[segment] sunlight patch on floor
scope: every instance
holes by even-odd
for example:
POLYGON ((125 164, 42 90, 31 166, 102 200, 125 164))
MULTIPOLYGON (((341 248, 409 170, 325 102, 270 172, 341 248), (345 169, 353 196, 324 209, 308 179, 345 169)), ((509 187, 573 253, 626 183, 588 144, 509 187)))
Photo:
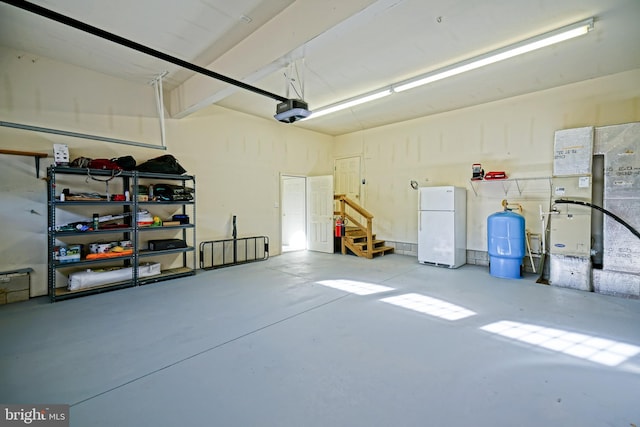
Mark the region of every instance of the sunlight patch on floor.
POLYGON ((519 341, 609 366, 616 366, 624 362, 628 359, 640 353, 640 347, 625 343, 584 334, 530 324, 503 320, 481 327, 482 330, 519 341))
POLYGON ((463 307, 442 300, 419 294, 412 293, 381 299, 381 301, 409 309, 448 320, 458 320, 475 315, 476 313, 463 307))

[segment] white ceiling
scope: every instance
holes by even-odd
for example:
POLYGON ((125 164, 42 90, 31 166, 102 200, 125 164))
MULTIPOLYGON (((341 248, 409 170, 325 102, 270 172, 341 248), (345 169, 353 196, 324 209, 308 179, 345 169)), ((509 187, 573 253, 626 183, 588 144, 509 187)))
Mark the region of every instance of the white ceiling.
MULTIPOLYGON (((589 17, 595 17, 595 30, 585 36, 445 80, 330 115, 289 125, 337 135, 492 101, 619 72, 640 68, 640 0, 311 0, 108 0, 34 0, 33 3, 170 55, 284 97, 298 98, 293 89, 288 92, 284 73, 297 66, 296 88, 304 90, 304 98, 311 110, 427 72, 589 17)), ((164 78, 165 98, 172 116, 180 118, 212 103, 272 120, 278 101, 207 77, 20 9, 0 0, 0 45, 65 62, 143 84, 164 71, 170 73, 164 78)))

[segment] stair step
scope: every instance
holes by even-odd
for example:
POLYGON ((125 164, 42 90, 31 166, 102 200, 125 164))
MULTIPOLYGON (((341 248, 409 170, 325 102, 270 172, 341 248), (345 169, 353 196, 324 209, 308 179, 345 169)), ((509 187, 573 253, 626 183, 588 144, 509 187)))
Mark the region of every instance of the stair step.
POLYGON ((347 254, 346 249, 358 256, 370 259, 377 255, 381 255, 394 252, 394 248, 385 245, 385 241, 376 239, 375 234, 367 235, 367 232, 372 232, 371 221, 374 216, 348 198, 343 194, 334 194, 334 200, 340 201, 340 211, 334 211, 334 216, 339 216, 345 219, 344 234, 340 239, 342 252, 347 254), (367 221, 367 228, 355 225, 359 223, 355 219, 351 225, 347 219, 349 216, 345 211, 346 204, 360 213, 367 221))
POLYGON ((382 246, 380 247, 376 247, 373 249, 373 253, 376 254, 381 254, 383 255, 388 252, 388 253, 392 253, 394 252, 394 248, 389 246, 382 246))
MULTIPOLYGON (((367 242, 353 242, 353 245, 356 246, 363 248, 367 246, 367 242)), ((374 239, 373 244, 374 249, 381 244, 383 244, 386 242, 382 240, 375 240, 374 239)))
MULTIPOLYGON (((353 240, 365 238, 366 240, 367 236, 366 233, 354 233, 350 234, 348 233, 343 237, 353 240)), ((376 237, 375 233, 374 235, 373 233, 372 238, 375 239, 376 237)))
POLYGON ((382 256, 387 253, 394 253, 394 247, 386 246, 384 241, 378 240, 374 241, 374 245, 370 254, 367 256, 367 246, 366 242, 349 242, 347 245, 356 255, 370 258, 377 255, 381 255, 382 256))

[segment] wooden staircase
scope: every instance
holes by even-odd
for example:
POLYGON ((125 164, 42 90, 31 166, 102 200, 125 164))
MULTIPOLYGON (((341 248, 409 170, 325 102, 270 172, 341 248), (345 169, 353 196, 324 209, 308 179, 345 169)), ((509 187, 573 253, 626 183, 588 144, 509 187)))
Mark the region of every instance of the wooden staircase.
POLYGON ((347 249, 354 253, 355 255, 371 259, 375 256, 394 252, 394 247, 386 246, 384 240, 378 240, 372 230, 372 222, 373 216, 367 211, 359 205, 344 195, 334 195, 334 200, 339 201, 339 210, 333 214, 347 220, 347 227, 345 227, 345 235, 341 239, 341 250, 342 254, 347 254, 347 249), (361 224, 359 220, 355 218, 354 214, 359 214, 366 221, 366 225, 361 224))

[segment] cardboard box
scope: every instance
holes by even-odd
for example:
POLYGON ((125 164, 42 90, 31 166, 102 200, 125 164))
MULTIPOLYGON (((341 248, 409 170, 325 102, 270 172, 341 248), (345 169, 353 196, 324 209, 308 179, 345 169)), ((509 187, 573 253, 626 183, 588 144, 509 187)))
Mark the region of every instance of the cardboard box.
POLYGON ((28 300, 30 295, 30 278, 28 273, 13 273, 11 274, 4 274, 0 275, 0 304, 5 304, 28 300))
POLYGON ((68 246, 58 246, 54 247, 54 251, 53 256, 54 260, 61 262, 76 262, 81 260, 82 252, 82 245, 70 245, 68 246))

